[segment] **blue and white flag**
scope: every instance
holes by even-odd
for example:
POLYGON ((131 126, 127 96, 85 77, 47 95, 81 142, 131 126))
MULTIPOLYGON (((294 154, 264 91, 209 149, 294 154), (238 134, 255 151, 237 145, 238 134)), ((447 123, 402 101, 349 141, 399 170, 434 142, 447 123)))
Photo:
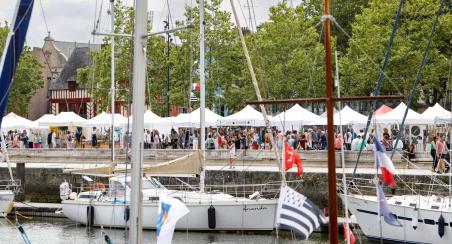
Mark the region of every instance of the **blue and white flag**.
POLYGON ((378 182, 376 183, 377 187, 377 197, 379 204, 379 210, 380 216, 384 216, 384 220, 387 224, 400 227, 403 225, 397 220, 397 216, 392 213, 388 205, 382 188, 380 184, 378 182))
POLYGON ((275 226, 279 229, 290 230, 302 238, 307 240, 310 234, 316 229, 320 227, 320 224, 327 224, 327 219, 323 215, 320 209, 303 195, 297 192, 288 186, 284 186, 281 190, 279 199, 275 226))
POLYGON ((174 231, 177 221, 188 213, 189 211, 185 204, 178 200, 169 196, 162 194, 159 199, 159 209, 158 213, 156 226, 157 244, 171 244, 174 231))

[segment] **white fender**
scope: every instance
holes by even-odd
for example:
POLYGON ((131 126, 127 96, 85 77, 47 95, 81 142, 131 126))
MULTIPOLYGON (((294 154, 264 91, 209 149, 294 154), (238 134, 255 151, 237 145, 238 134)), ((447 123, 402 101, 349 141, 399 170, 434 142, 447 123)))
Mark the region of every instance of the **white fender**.
POLYGON ((412 225, 413 229, 415 229, 416 230, 418 226, 418 217, 416 216, 412 218, 412 225))
POLYGON ((66 182, 61 183, 60 186, 60 199, 63 201, 68 199, 71 192, 70 186, 69 186, 68 182, 64 181, 66 182))

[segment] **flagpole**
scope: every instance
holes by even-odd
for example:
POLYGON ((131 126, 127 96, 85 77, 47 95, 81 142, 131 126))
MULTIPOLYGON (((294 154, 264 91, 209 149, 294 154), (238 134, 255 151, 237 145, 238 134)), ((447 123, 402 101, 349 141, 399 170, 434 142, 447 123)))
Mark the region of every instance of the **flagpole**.
POLYGON ((333 244, 337 244, 338 242, 337 208, 336 179, 335 151, 334 144, 334 128, 333 126, 334 122, 333 115, 334 111, 333 84, 333 77, 331 57, 330 30, 329 0, 324 0, 324 6, 325 28, 324 36, 325 56, 326 54, 325 63, 326 78, 327 112, 327 134, 328 156, 328 197, 329 219, 329 242, 333 244))
POLYGON ((200 191, 203 192, 205 191, 205 139, 206 134, 205 127, 205 54, 204 33, 205 29, 204 8, 204 0, 200 0, 199 6, 200 10, 200 34, 199 38, 200 54, 200 64, 199 62, 200 70, 200 136, 201 138, 200 143, 201 143, 200 147, 202 155, 202 160, 201 158, 202 166, 202 170, 200 174, 200 191))

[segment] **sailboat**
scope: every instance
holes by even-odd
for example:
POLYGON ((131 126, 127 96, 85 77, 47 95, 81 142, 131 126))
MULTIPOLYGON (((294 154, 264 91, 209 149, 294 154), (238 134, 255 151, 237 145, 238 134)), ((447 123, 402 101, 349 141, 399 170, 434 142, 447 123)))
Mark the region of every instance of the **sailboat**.
MULTIPOLYGON (((347 203, 349 210, 355 217, 363 233, 370 239, 375 239, 383 241, 406 243, 419 243, 446 244, 452 243, 452 175, 450 169, 448 173, 449 184, 447 184, 433 175, 427 191, 420 189, 417 193, 412 187, 416 185, 409 185, 404 182, 413 194, 401 195, 395 195, 390 197, 384 198, 383 190, 377 185, 380 184, 377 176, 373 181, 377 186, 377 196, 368 194, 369 188, 369 180, 365 180, 361 186, 357 181, 352 180, 350 186, 344 186, 340 195, 341 200, 347 203), (388 217, 381 218, 382 211, 386 212, 394 221, 383 220, 388 217)), ((419 75, 422 70, 435 27, 443 5, 443 1, 441 1, 436 16, 418 73, 416 77, 416 81, 419 79, 419 75)), ((408 106, 412 100, 415 89, 415 85, 408 99, 408 106)), ((402 128, 409 108, 407 107, 405 114, 400 127, 402 128)), ((397 15, 399 14, 402 4, 401 0, 397 15)), ((381 164, 380 159, 375 160, 381 164)), ((369 115, 369 123, 372 115, 369 115)), ((450 127, 447 132, 450 133, 450 127)), ((378 165, 376 170, 378 174, 378 165)))
MULTIPOLYGON (((19 58, 23 50, 26 34, 27 33, 34 1, 32 0, 22 0, 17 2, 12 21, 11 30, 6 39, 6 43, 2 55, 0 63, 0 97, 4 98, 8 96, 11 85, 18 63, 19 58)), ((0 216, 4 216, 12 210, 13 202, 15 194, 19 189, 20 185, 16 180, 14 180, 6 148, 5 139, 1 130, 0 131, 1 136, 2 162, 6 161, 8 165, 10 180, 0 180, 0 216)), ((7 103, 8 99, 2 99, 0 103, 0 126, 7 107, 7 103)))
MULTIPOLYGON (((155 229, 158 210, 159 197, 162 192, 184 202, 190 212, 177 222, 176 229, 191 230, 273 230, 277 203, 277 199, 263 199, 258 192, 246 197, 239 197, 217 191, 205 191, 204 179, 205 175, 204 167, 205 137, 205 83, 204 60, 204 12, 203 1, 200 1, 201 20, 200 33, 200 46, 201 114, 201 150, 178 159, 143 168, 142 139, 144 102, 145 54, 141 46, 146 34, 146 17, 147 1, 136 1, 135 29, 133 77, 133 116, 134 120, 132 130, 132 169, 130 174, 120 167, 107 166, 102 168, 94 169, 96 175, 110 175, 108 191, 103 185, 91 183, 92 190, 71 195, 66 182, 62 184, 60 190, 64 215, 74 221, 91 226, 116 227, 130 227, 130 239, 132 243, 139 243, 141 229, 155 229), (162 185, 152 174, 171 176, 177 176, 183 174, 200 175, 200 183, 199 190, 192 189, 186 190, 171 190, 162 185)), ((88 175, 88 171, 76 170, 79 174, 88 175)), ((84 176, 88 181, 92 181, 89 177, 84 176)))

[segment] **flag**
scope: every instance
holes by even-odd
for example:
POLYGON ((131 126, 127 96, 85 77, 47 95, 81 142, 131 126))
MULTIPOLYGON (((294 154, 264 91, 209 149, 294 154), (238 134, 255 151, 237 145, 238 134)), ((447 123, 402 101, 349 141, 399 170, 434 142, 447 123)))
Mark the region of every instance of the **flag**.
POLYGON ((201 89, 200 84, 201 83, 192 83, 191 91, 192 89, 192 91, 196 90, 200 91, 200 87, 201 89))
POLYGON ((169 196, 162 194, 159 199, 159 209, 157 219, 156 228, 157 240, 157 244, 164 244, 171 243, 174 231, 177 221, 188 213, 189 211, 185 205, 185 204, 178 200, 169 196))
POLYGON ((377 169, 381 168, 382 175, 382 179, 383 183, 388 183, 391 187, 395 187, 396 185, 394 178, 396 171, 391 159, 386 155, 385 150, 378 140, 374 140, 375 148, 375 162, 377 169))
POLYGON ((397 220, 397 216, 392 213, 386 201, 386 199, 382 188, 380 184, 378 182, 376 183, 377 187, 377 197, 379 204, 379 210, 380 216, 384 216, 384 220, 387 224, 400 227, 403 225, 397 220))
POLYGON ((198 99, 194 93, 192 91, 190 94, 190 100, 191 102, 195 102, 199 100, 198 99))
POLYGON ((290 170, 293 166, 293 164, 296 164, 298 169, 297 174, 299 177, 303 172, 302 162, 299 155, 296 150, 295 150, 290 146, 288 144, 286 140, 285 145, 285 169, 286 171, 290 170))
POLYGON ((280 197, 278 201, 278 206, 275 226, 276 228, 291 231, 307 241, 310 234, 322 224, 327 223, 327 220, 323 215, 320 209, 303 195, 299 193, 287 186, 283 186, 280 193, 280 197))
MULTIPOLYGON (((356 239, 351 229, 350 228, 349 233, 350 244, 355 244, 356 240, 356 239)), ((347 241, 347 225, 345 221, 345 219, 343 223, 344 239, 346 243, 347 241)))

